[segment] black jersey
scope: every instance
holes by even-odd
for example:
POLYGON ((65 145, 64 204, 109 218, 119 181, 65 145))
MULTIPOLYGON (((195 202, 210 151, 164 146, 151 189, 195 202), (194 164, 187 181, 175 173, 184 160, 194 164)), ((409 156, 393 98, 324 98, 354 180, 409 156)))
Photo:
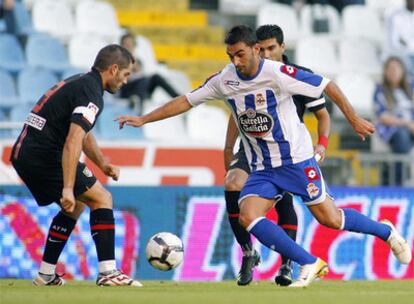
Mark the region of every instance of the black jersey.
POLYGON ((76 123, 88 132, 93 128, 99 115, 103 109, 103 88, 101 76, 98 71, 93 69, 90 73, 75 75, 60 82, 43 95, 32 109, 27 118, 24 127, 13 148, 11 159, 38 164, 61 162, 62 152, 71 123, 76 123))
MULTIPOLYGON (((293 95, 292 97, 295 104, 296 105, 297 113, 302 123, 303 121, 303 117, 306 110, 307 109, 310 111, 314 112, 319 110, 323 108, 325 108, 325 103, 324 96, 322 95, 318 98, 314 98, 306 96, 300 95, 293 95)), ((288 57, 285 55, 282 56, 283 63, 308 72, 313 73, 313 71, 307 68, 289 62, 288 57)))

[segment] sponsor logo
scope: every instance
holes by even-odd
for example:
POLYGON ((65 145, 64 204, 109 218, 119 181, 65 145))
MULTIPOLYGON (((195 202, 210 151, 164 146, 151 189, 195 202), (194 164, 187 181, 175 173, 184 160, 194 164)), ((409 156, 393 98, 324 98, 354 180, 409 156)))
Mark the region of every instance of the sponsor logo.
POLYGON ((57 240, 55 240, 49 237, 48 240, 49 241, 55 243, 60 243, 63 241, 57 240))
POLYGON ((25 123, 26 124, 40 131, 42 131, 43 128, 46 123, 46 119, 40 116, 33 113, 30 113, 27 117, 25 123))
POLYGON ((297 71, 297 69, 291 66, 285 65, 284 64, 281 68, 281 72, 290 76, 294 77, 296 75, 297 71))
POLYGON ((258 93, 257 95, 256 93, 255 99, 255 103, 260 106, 261 105, 263 105, 266 101, 266 100, 262 93, 258 93))
POLYGON ((225 80, 224 83, 225 85, 232 86, 239 86, 240 82, 236 80, 225 80))
POLYGON ((98 105, 97 107, 94 103, 90 102, 87 107, 89 109, 96 115, 99 111, 98 105))
POLYGON ((253 109, 250 108, 243 112, 238 116, 238 120, 241 130, 245 133, 251 136, 256 137, 265 137, 272 129, 274 125, 273 118, 269 114, 261 112, 257 112, 253 109))
POLYGON ((89 167, 85 167, 83 171, 83 174, 87 177, 89 178, 93 176, 92 172, 87 168, 89 167))
POLYGON ((308 193, 310 198, 317 197, 319 194, 320 189, 314 184, 313 183, 309 183, 306 190, 307 190, 308 193))
POLYGON ((317 170, 313 167, 307 167, 309 168, 305 168, 304 171, 308 179, 308 181, 313 181, 321 179, 317 172, 317 170))

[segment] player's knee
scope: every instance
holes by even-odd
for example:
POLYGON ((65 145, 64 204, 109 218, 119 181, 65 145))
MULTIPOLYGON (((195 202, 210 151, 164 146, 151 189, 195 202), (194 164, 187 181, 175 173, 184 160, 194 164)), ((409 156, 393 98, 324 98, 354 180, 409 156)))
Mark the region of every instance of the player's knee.
POLYGON ((237 176, 233 175, 229 174, 231 175, 227 175, 225 179, 225 184, 224 186, 226 191, 241 191, 242 187, 243 189, 244 184, 237 176))
POLYGON ((241 212, 239 218, 239 222, 242 227, 246 229, 257 217, 258 216, 253 213, 247 212, 241 212))
POLYGON ((341 228, 342 224, 342 218, 339 216, 329 216, 331 217, 326 217, 321 219, 317 219, 320 224, 330 228, 339 230, 341 228))
POLYGON ((109 191, 105 190, 103 192, 102 190, 102 195, 100 196, 100 200, 97 202, 98 206, 98 208, 112 209, 113 207, 112 195, 109 191))

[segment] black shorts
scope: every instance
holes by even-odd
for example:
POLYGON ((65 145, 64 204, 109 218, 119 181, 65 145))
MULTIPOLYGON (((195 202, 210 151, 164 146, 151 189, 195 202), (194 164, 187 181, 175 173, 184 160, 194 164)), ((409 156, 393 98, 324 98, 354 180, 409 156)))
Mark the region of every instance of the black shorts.
POLYGON ((240 142, 238 153, 234 154, 231 164, 230 162, 229 170, 236 169, 240 169, 244 171, 248 174, 250 174, 251 173, 249 164, 247 159, 246 156, 243 144, 240 142))
MULTIPOLYGON (((13 160, 12 163, 17 173, 29 189, 39 206, 45 206, 55 202, 60 204, 60 199, 62 195, 63 183, 63 170, 61 164, 59 163, 36 165, 29 164, 21 161, 17 161, 13 160)), ((79 162, 77 168, 74 189, 74 196, 77 197, 84 193, 96 183, 96 178, 90 170, 86 166, 84 163, 79 162)))

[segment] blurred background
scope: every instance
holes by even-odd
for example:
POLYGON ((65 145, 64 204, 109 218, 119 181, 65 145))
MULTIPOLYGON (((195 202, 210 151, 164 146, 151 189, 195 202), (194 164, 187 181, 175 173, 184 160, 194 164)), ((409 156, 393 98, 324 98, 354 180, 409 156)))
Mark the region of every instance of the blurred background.
MULTIPOLYGON (((232 279, 239 269, 241 254, 238 250, 227 222, 223 194, 224 169, 222 153, 229 113, 222 101, 217 100, 198 107, 183 115, 137 129, 129 128, 119 131, 112 119, 121 114, 140 114, 148 112, 176 96, 197 88, 212 74, 219 71, 229 62, 223 41, 225 32, 234 25, 245 24, 255 27, 265 24, 278 24, 284 30, 287 53, 291 61, 335 80, 343 90, 358 113, 376 124, 378 132, 366 141, 360 141, 335 105, 328 103, 332 126, 327 158, 321 168, 339 205, 354 207, 375 219, 390 218, 412 245, 414 238, 414 101, 413 95, 414 47, 414 0, 270 1, 272 0, 114 0, 102 1, 80 0, 0 0, 0 231, 0 277, 32 278, 40 264, 43 241, 56 206, 39 209, 12 168, 9 159, 11 148, 29 111, 42 94, 60 80, 89 70, 99 49, 109 43, 122 43, 139 59, 130 83, 116 95, 105 94, 105 109, 93 130, 104 152, 121 170, 120 182, 111 182, 86 159, 88 165, 113 194, 117 210, 117 258, 124 271, 142 279, 207 280, 232 279), (162 273, 151 268, 143 255, 148 238, 159 231, 170 231, 183 238, 186 250, 184 264, 174 272, 162 273)), ((332 279, 349 279, 414 278, 414 263, 403 267, 393 259, 382 243, 354 234, 328 230, 316 224, 302 204, 298 201, 299 233, 298 242, 314 253, 329 260, 332 279)), ((62 257, 60 266, 71 279, 94 279, 96 274, 96 255, 89 233, 88 215, 84 214, 62 257)), ((273 279, 280 262, 280 257, 257 244, 264 261, 256 270, 256 279, 273 279)), ((304 120, 316 143, 317 137, 317 120, 308 112, 304 120)), ((277 214, 268 214, 275 220, 277 214)))

